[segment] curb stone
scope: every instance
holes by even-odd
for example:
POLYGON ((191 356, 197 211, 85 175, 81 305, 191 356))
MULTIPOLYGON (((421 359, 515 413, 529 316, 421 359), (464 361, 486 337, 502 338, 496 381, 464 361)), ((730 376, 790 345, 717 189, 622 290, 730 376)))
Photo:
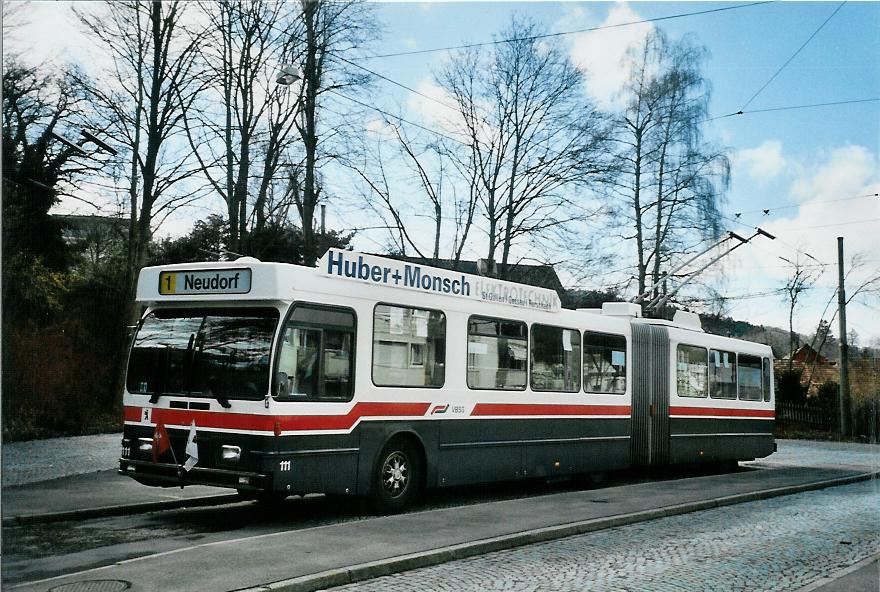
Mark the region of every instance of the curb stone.
POLYGON ((145 513, 162 510, 190 507, 205 507, 243 501, 237 494, 219 494, 208 496, 174 500, 166 500, 125 505, 118 505, 67 511, 4 517, 1 525, 5 527, 47 523, 71 520, 80 520, 145 513))

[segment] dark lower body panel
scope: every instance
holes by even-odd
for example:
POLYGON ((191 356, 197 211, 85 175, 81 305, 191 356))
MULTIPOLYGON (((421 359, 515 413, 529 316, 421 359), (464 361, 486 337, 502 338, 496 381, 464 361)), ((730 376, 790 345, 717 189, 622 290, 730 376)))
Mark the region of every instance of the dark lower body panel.
MULTIPOLYGON (((362 421, 350 434, 272 436, 209 432, 198 432, 199 462, 190 473, 178 468, 185 460, 186 429, 167 428, 174 453, 167 452, 154 464, 150 451, 136 449, 140 438, 152 438, 152 427, 125 425, 123 455, 120 459, 120 472, 148 485, 167 486, 199 484, 247 490, 282 492, 292 494, 319 492, 331 494, 367 494, 381 448, 393 437, 409 437, 423 456, 425 486, 438 487, 523 479, 564 477, 576 474, 629 468, 631 464, 630 418, 596 419, 561 418, 557 419, 494 419, 362 421), (223 445, 240 447, 241 457, 235 461, 222 458, 223 445)), ((674 419, 670 420, 669 463, 676 464, 754 459, 773 453, 772 421, 756 420, 674 419)))
POLYGON ((775 451, 772 420, 754 419, 685 418, 670 418, 670 429, 669 460, 670 464, 688 464, 706 462, 743 461, 766 457, 775 451))

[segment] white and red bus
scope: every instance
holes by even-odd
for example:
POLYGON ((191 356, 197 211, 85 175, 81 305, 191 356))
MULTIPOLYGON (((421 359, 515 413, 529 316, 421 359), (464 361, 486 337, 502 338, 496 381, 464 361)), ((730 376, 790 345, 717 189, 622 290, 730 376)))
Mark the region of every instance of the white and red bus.
POLYGON ((591 310, 564 310, 555 291, 370 255, 330 249, 315 268, 245 259, 144 268, 140 275, 136 299, 147 307, 133 340, 124 395, 125 421, 120 472, 150 486, 216 485, 266 497, 317 492, 345 495, 369 495, 380 509, 395 510, 407 504, 420 488, 567 475, 632 467, 755 459, 773 453, 774 400, 771 349, 764 345, 703 333, 697 316, 679 312, 674 322, 641 318, 638 305, 614 302, 591 310), (170 447, 155 439, 158 433, 169 438, 170 447))

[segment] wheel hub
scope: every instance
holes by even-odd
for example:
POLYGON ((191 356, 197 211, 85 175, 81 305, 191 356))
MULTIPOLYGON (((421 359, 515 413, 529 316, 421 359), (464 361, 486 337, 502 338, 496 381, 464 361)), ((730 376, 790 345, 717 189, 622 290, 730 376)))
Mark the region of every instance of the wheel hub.
POLYGON ((407 489, 409 472, 407 459, 401 452, 395 452, 388 456, 383 464, 382 473, 382 481, 385 491, 392 497, 399 497, 407 489))

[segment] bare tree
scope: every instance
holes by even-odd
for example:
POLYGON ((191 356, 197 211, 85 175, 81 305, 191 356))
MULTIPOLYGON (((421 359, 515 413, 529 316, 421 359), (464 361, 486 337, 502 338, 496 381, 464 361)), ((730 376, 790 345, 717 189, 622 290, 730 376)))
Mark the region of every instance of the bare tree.
POLYGON ((250 222, 258 231, 265 226, 269 211, 270 190, 282 164, 282 156, 292 141, 298 103, 296 96, 274 82, 279 67, 291 50, 289 31, 291 15, 287 4, 279 2, 242 3, 225 0, 221 2, 200 4, 208 27, 198 49, 201 83, 198 99, 188 107, 184 121, 190 145, 203 173, 216 193, 226 201, 229 230, 229 250, 249 253, 246 237, 250 222))
POLYGON ((79 190, 89 177, 100 170, 107 155, 102 156, 94 146, 78 146, 74 143, 87 123, 82 114, 87 108, 88 101, 80 82, 81 74, 72 71, 54 75, 43 74, 38 68, 21 66, 14 58, 7 57, 3 70, 2 130, 3 194, 3 259, 6 264, 14 257, 39 258, 42 264, 53 270, 63 270, 69 262, 64 255, 66 250, 62 241, 60 224, 48 215, 49 210, 64 196, 87 201, 79 195, 79 190))
POLYGON ((427 137, 411 136, 399 121, 391 121, 386 118, 380 131, 368 130, 363 137, 363 149, 358 156, 358 161, 348 163, 362 182, 362 201, 379 219, 389 234, 391 250, 404 255, 411 250, 424 259, 440 260, 446 248, 444 231, 448 226, 444 221, 451 220, 454 226, 449 258, 453 269, 457 268, 472 225, 477 205, 472 193, 461 192, 456 190, 468 184, 450 150, 441 138, 434 136, 427 137), (422 225, 412 223, 415 216, 429 218, 432 229, 430 235, 418 230, 422 225), (389 169, 397 171, 395 178, 390 178, 389 169))
MULTIPOLYGON (((381 225, 369 228, 373 230, 384 230, 388 232, 386 247, 389 252, 402 255, 407 255, 408 250, 414 250, 419 256, 424 257, 418 240, 410 234, 407 216, 403 209, 407 203, 403 200, 398 201, 394 191, 395 182, 390 176, 394 161, 392 156, 386 156, 387 139, 381 137, 374 142, 370 141, 371 132, 368 131, 361 136, 361 149, 357 157, 346 159, 346 164, 359 177, 362 202, 379 220, 381 225)), ((392 125, 385 121, 388 128, 392 125)))
MULTIPOLYGON (((130 299, 133 294, 138 271, 144 264, 154 227, 176 209, 202 196, 186 184, 198 170, 193 164, 189 150, 180 148, 183 131, 182 119, 185 109, 195 98, 194 60, 199 39, 183 26, 186 2, 152 2, 140 0, 126 3, 109 2, 98 11, 79 11, 78 15, 86 30, 110 55, 113 63, 102 76, 102 83, 89 86, 89 94, 97 119, 104 125, 128 159, 128 199, 129 217, 127 281, 130 299)), ((129 317, 130 322, 135 321, 138 310, 132 301, 129 317)))
POLYGON ((648 35, 642 44, 630 48, 624 63, 630 76, 622 91, 625 107, 616 124, 617 160, 618 175, 611 187, 612 193, 626 204, 621 213, 634 232, 623 237, 635 243, 638 294, 645 294, 649 277, 656 295, 661 291, 661 268, 675 257, 691 253, 702 241, 694 239, 717 239, 721 232, 719 202, 729 180, 729 160, 723 152, 703 142, 700 131, 701 122, 705 119, 709 93, 708 85, 701 73, 705 50, 688 38, 673 42, 658 30, 648 35))
POLYGON ((378 34, 370 7, 360 0, 346 0, 335 2, 327 0, 300 0, 300 10, 289 31, 291 43, 290 61, 299 66, 302 76, 298 99, 302 115, 295 122, 303 151, 302 162, 291 163, 293 169, 289 174, 290 192, 300 217, 304 244, 303 251, 304 265, 313 265, 317 259, 314 219, 316 208, 323 198, 320 174, 322 166, 345 150, 345 121, 333 115, 326 105, 341 96, 346 97, 363 89, 371 79, 367 71, 358 67, 345 57, 352 55, 378 34))
POLYGON ((575 193, 604 171, 601 158, 606 135, 599 114, 584 95, 582 74, 574 66, 561 46, 551 41, 534 39, 540 31, 536 23, 523 19, 514 19, 499 36, 508 40, 494 45, 490 53, 474 48, 459 51, 436 76, 437 82, 454 99, 458 114, 452 123, 464 146, 458 151, 460 165, 472 183, 472 191, 479 199, 488 227, 488 259, 494 262, 500 249, 499 275, 506 278, 511 262, 511 248, 521 240, 532 240, 547 231, 583 217, 575 193))
MULTIPOLYGON (((869 256, 864 253, 857 253, 851 257, 850 265, 845 274, 845 280, 850 280, 853 272, 861 272, 862 279, 847 291, 846 306, 857 299, 866 302, 880 300, 880 268, 872 268, 868 266, 869 256)), ((837 299, 837 290, 835 289, 830 296, 823 310, 819 325, 810 345, 815 351, 820 352, 826 344, 829 339, 833 340, 831 333, 831 327, 834 322, 839 311, 837 307, 831 308, 832 303, 837 299), (833 310, 830 317, 826 322, 825 315, 829 309, 833 310)), ((817 363, 818 355, 811 366, 807 382, 807 389, 811 386, 817 363)))
POLYGON ((822 270, 804 263, 799 255, 792 264, 792 271, 784 286, 784 295, 789 307, 789 352, 788 371, 791 372, 793 367, 793 356, 798 340, 798 336, 794 329, 794 321, 795 311, 801 294, 811 289, 822 274, 822 270))
POLYGON ((9 48, 10 41, 19 41, 19 32, 25 25, 29 24, 28 11, 31 1, 17 1, 3 0, 2 5, 2 18, 0 18, 0 23, 2 23, 2 36, 4 44, 4 53, 6 58, 15 57, 12 53, 9 48))

